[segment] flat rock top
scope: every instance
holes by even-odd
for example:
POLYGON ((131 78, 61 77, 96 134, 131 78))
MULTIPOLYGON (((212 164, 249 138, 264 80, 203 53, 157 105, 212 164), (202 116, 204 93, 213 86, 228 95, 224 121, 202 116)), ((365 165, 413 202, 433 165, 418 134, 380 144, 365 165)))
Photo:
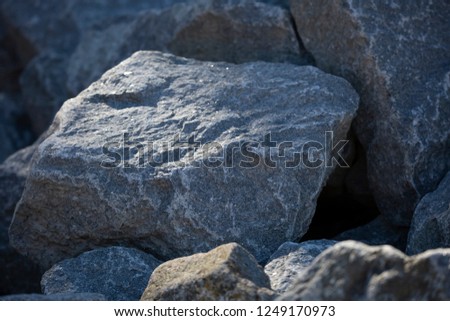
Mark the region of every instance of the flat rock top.
MULTIPOLYGON (((132 57, 106 73, 79 96, 65 104, 56 118, 60 128, 39 148, 48 152, 49 145, 58 145, 59 149, 51 149, 52 155, 64 157, 65 147, 76 153, 77 147, 98 149, 102 142, 120 141, 124 132, 137 139, 159 143, 181 132, 189 136, 195 134, 195 139, 203 143, 212 142, 229 142, 233 140, 260 140, 263 135, 271 131, 276 133, 281 127, 286 129, 273 139, 287 138, 283 134, 314 127, 316 120, 331 122, 353 114, 357 107, 358 97, 348 83, 340 78, 329 75, 311 66, 295 66, 287 64, 256 62, 237 65, 225 63, 195 61, 157 52, 137 52, 132 57)), ((307 140, 317 138, 313 132, 310 137, 299 137, 307 140)), ((137 161, 137 156, 129 162, 137 161)))

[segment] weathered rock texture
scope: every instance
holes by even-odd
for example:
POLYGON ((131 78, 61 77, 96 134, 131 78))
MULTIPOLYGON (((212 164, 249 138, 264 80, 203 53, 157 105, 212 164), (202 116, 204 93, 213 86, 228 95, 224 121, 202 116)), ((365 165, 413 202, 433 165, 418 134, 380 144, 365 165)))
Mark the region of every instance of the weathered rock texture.
POLYGON ((287 242, 281 245, 277 251, 273 254, 264 268, 265 273, 269 276, 272 289, 278 292, 285 292, 291 287, 298 276, 300 274, 309 266, 318 255, 328 248, 336 244, 336 241, 328 240, 313 240, 300 243, 287 242))
POLYGON ((22 253, 28 255, 45 267, 95 247, 118 244, 135 244, 162 258, 168 259, 209 250, 221 244, 235 241, 245 246, 260 261, 267 259, 283 242, 296 239, 305 233, 314 213, 316 199, 335 162, 331 162, 331 148, 326 152, 311 148, 306 142, 315 141, 325 147, 325 130, 334 132, 334 144, 345 136, 358 105, 358 96, 345 80, 324 73, 313 67, 258 62, 239 65, 195 61, 156 52, 138 52, 105 75, 76 98, 66 102, 55 119, 53 132, 39 147, 35 156, 35 162, 10 230, 11 243, 22 253), (268 133, 275 142, 292 142, 292 146, 284 148, 284 157, 279 157, 279 150, 258 145, 268 133), (286 160, 298 160, 304 161, 291 168, 286 167, 286 160), (315 163, 308 163, 308 154, 315 163), (270 165, 269 154, 275 163, 270 165))
POLYGON ((106 301, 106 299, 103 295, 95 293, 66 293, 47 295, 33 293, 31 294, 20 294, 4 296, 0 296, 0 301, 106 301))
POLYGON ((403 300, 450 300, 450 249, 431 250, 417 256, 409 257, 390 246, 371 247, 354 241, 344 241, 330 248, 317 257, 313 264, 303 273, 299 277, 292 288, 281 296, 280 300, 403 300))
POLYGON ((436 190, 424 196, 418 205, 415 211, 408 237, 407 250, 407 254, 416 254, 430 249, 442 247, 450 247, 450 173, 449 171, 436 190))
POLYGON ((40 290, 39 283, 42 274, 39 268, 28 259, 21 255, 9 245, 8 229, 10 225, 15 207, 21 196, 24 188, 26 178, 28 174, 30 166, 31 158, 37 145, 23 149, 17 152, 8 158, 4 163, 0 165, 0 295, 15 293, 23 293, 36 292, 40 290))
POLYGON ((270 300, 274 294, 270 289, 269 279, 252 255, 239 245, 235 243, 230 243, 216 248, 207 253, 202 253, 180 258, 164 263, 156 269, 150 279, 149 283, 142 296, 141 300, 181 300, 185 301, 198 300, 270 300))
POLYGON ((408 226, 415 207, 423 195, 433 190, 450 168, 450 34, 447 29, 450 13, 450 1, 382 1, 318 0, 291 0, 291 8, 299 33, 306 48, 314 57, 318 66, 324 70, 343 77, 350 81, 361 95, 361 107, 355 122, 356 133, 367 151, 368 179, 379 209, 395 224, 408 226))
POLYGON ((136 249, 120 247, 111 247, 107 248, 94 250, 82 254, 75 258, 65 260, 56 264, 43 275, 41 283, 43 293, 48 295, 62 293, 80 293, 84 292, 93 293, 99 293, 105 296, 106 300, 138 300, 147 286, 148 280, 153 271, 161 262, 156 259, 152 256, 136 249))

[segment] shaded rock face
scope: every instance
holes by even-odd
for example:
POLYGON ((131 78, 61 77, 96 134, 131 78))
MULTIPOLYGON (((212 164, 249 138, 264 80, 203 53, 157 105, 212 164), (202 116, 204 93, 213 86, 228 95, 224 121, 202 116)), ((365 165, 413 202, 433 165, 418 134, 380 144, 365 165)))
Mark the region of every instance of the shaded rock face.
POLYGON ((42 274, 38 266, 25 257, 20 254, 9 245, 8 229, 10 225, 15 207, 21 196, 25 185, 25 181, 29 171, 32 156, 37 146, 32 146, 17 152, 8 158, 4 163, 0 165, 0 295, 15 293, 21 293, 36 292, 40 290, 39 283, 42 274))
POLYGON ((110 71, 76 98, 66 102, 56 117, 52 134, 39 146, 23 197, 18 205, 10 231, 11 242, 20 252, 29 256, 45 267, 95 247, 119 244, 134 244, 162 258, 168 259, 209 250, 221 244, 235 241, 241 243, 260 261, 266 260, 283 242, 296 239, 305 233, 314 213, 316 199, 330 172, 336 164, 336 153, 327 144, 336 145, 346 134, 358 105, 358 96, 345 80, 328 75, 313 67, 258 62, 239 65, 196 61, 156 52, 139 52, 110 71), (280 142, 291 142, 291 146, 281 150, 280 142), (326 135, 325 131, 333 131, 333 143, 326 135))
POLYGON ((82 39, 77 49, 69 59, 67 84, 71 92, 76 94, 99 78, 101 74, 138 50, 156 50, 173 53, 180 56, 210 61, 222 61, 238 63, 260 60, 274 62, 289 62, 299 64, 311 63, 311 59, 304 49, 300 46, 287 11, 253 1, 228 1, 204 0, 177 5, 162 11, 150 11, 142 14, 131 23, 114 24, 104 30, 88 33, 82 39))
POLYGON ((92 293, 66 293, 47 295, 40 294, 36 293, 30 294, 20 294, 4 296, 0 296, 0 301, 106 301, 106 298, 102 294, 92 293))
POLYGON ((41 283, 43 293, 49 295, 61 293, 79 293, 86 292, 102 294, 108 300, 138 300, 147 286, 148 280, 153 271, 161 262, 156 259, 151 255, 135 249, 120 247, 111 247, 107 248, 93 250, 82 254, 75 258, 62 261, 54 265, 51 269, 44 273, 41 283))
POLYGON ((279 300, 450 300, 450 249, 431 250, 416 256, 408 257, 401 252, 389 246, 372 247, 353 241, 344 241, 330 248, 317 257, 313 264, 303 273, 299 277, 291 289, 281 296, 279 300))
POLYGON ((11 34, 19 53, 23 56, 33 57, 47 50, 54 50, 60 52, 70 52, 75 48, 83 31, 94 29, 100 29, 118 20, 125 20, 141 11, 155 8, 160 9, 182 1, 178 0, 158 0, 154 1, 136 0, 132 1, 126 0, 80 0, 76 1, 64 0, 49 0, 45 1, 33 0, 18 1, 4 0, 0 7, 6 30, 11 34))
POLYGON ((406 247, 406 242, 408 234, 408 229, 392 225, 385 217, 379 216, 367 224, 344 232, 334 237, 334 239, 339 241, 350 240, 354 240, 370 245, 390 245, 402 251, 404 251, 406 247))
POLYGON ((291 9, 301 38, 306 48, 314 57, 318 66, 324 70, 343 77, 350 81, 361 95, 361 108, 355 121, 355 126, 358 137, 367 151, 369 183, 380 211, 395 224, 405 226, 409 224, 415 207, 423 195, 433 190, 450 168, 450 100, 449 95, 450 81, 450 35, 447 30, 450 6, 448 2, 425 1, 415 2, 400 1, 376 2, 339 0, 333 1, 291 0, 291 9))
POLYGON ((289 13, 280 7, 249 0, 151 1, 98 0, 94 1, 31 1, 19 2, 6 0, 0 7, 17 50, 26 69, 20 80, 26 110, 32 117, 33 130, 38 134, 46 130, 64 101, 76 95, 97 79, 106 71, 139 50, 156 50, 170 52, 181 56, 211 61, 224 61, 238 63, 259 60, 275 62, 288 62, 307 65, 313 61, 298 40, 289 13))
POLYGON ((82 39, 75 53, 70 57, 68 72, 68 87, 76 94, 98 78, 101 74, 138 50, 157 50, 171 53, 181 56, 201 60, 240 63, 252 61, 287 62, 298 64, 311 64, 311 59, 309 55, 299 43, 288 12, 280 8, 249 0, 232 0, 228 1, 216 0, 200 0, 177 5, 162 11, 150 11, 142 14, 131 23, 123 23, 113 24, 104 30, 87 33, 82 39))
POLYGON ((406 250, 408 254, 416 254, 431 249, 442 247, 450 247, 450 173, 449 171, 436 190, 424 196, 416 208, 409 233, 408 237, 407 248, 406 250))
POLYGON ((168 300, 182 300, 186 301, 197 300, 269 300, 273 297, 273 293, 270 289, 269 279, 252 255, 239 245, 235 243, 230 243, 216 248, 207 253, 200 253, 188 257, 184 257, 163 263, 154 271, 142 296, 141 300, 145 301, 168 300))
POLYGON ((14 96, 9 94, 0 92, 0 143, 1 141, 0 150, 0 164, 9 156, 18 150, 25 147, 31 143, 33 138, 34 138, 30 130, 21 127, 25 124, 21 122, 24 116, 20 106, 17 102, 14 96))
POLYGON ((10 69, 26 69, 20 76, 20 87, 24 98, 23 103, 26 110, 32 121, 32 128, 36 135, 43 133, 51 123, 55 114, 65 100, 73 96, 66 83, 68 59, 77 47, 84 34, 96 30, 101 30, 112 24, 130 22, 141 12, 150 9, 160 10, 182 1, 178 0, 147 1, 143 0, 132 1, 126 0, 86 0, 76 1, 58 0, 40 1, 36 0, 16 1, 4 0, 0 6, 0 15, 4 23, 4 32, 7 36, 8 44, 7 50, 15 52, 15 61, 7 61, 10 69))
POLYGON ((336 241, 328 240, 314 240, 300 243, 288 242, 282 244, 274 254, 270 258, 264 269, 265 273, 269 276, 272 289, 280 293, 286 292, 291 287, 298 277, 313 261, 318 255, 328 248, 336 244, 336 241))
POLYGON ((13 91, 18 90, 19 86, 18 80, 21 69, 21 66, 19 60, 10 44, 4 24, 4 23, 0 18, 0 92, 7 91, 13 91))

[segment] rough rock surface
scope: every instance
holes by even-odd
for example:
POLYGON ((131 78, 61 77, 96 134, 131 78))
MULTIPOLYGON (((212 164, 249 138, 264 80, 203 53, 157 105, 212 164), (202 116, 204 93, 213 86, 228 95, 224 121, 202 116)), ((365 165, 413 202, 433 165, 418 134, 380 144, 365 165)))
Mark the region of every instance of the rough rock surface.
POLYGON ((300 273, 302 273, 312 262, 318 255, 328 248, 336 244, 336 241, 328 240, 313 240, 311 241, 306 241, 301 243, 287 242, 281 245, 277 251, 270 257, 269 261, 264 268, 265 273, 269 276, 272 289, 280 293, 284 292, 290 288, 300 273))
POLYGON ((329 148, 317 149, 344 139, 358 105, 358 96, 345 80, 324 73, 314 67, 258 62, 238 65, 223 63, 201 62, 156 52, 138 52, 106 74, 77 97, 66 102, 55 118, 53 133, 40 145, 35 155, 36 159, 10 229, 11 244, 46 267, 95 247, 119 244, 134 244, 162 258, 168 259, 209 250, 221 244, 236 241, 246 247, 260 261, 266 260, 283 242, 296 239, 305 233, 314 213, 316 199, 332 168, 336 151, 329 148), (266 147, 274 142, 292 142, 292 146, 283 145, 282 150, 266 147), (333 131, 334 139, 325 141, 325 131, 333 131))
POLYGON ((62 293, 80 293, 84 292, 93 293, 100 293, 108 300, 125 300, 130 301, 139 299, 147 285, 149 278, 153 271, 161 262, 150 255, 136 249, 120 247, 111 247, 93 250, 82 254, 76 258, 63 260, 55 265, 43 275, 41 283, 43 293, 48 295, 62 293))
POLYGON ((273 293, 270 289, 270 283, 269 279, 252 255, 239 245, 235 243, 230 243, 218 247, 207 253, 201 253, 186 257, 179 258, 162 264, 154 271, 142 296, 141 300, 181 300, 185 301, 200 300, 268 300, 272 298, 273 293))
POLYGON ((352 241, 344 241, 330 248, 317 257, 313 264, 300 275, 292 288, 281 296, 281 300, 418 300, 450 300, 450 249, 431 250, 416 256, 409 257, 390 246, 381 246, 373 247, 352 241))
POLYGON ((404 251, 406 247, 406 242, 409 229, 400 227, 394 226, 382 216, 379 216, 367 224, 344 232, 333 238, 339 241, 350 240, 354 240, 370 245, 390 245, 402 251, 404 251))
POLYGON ((408 237, 407 250, 407 254, 416 254, 430 249, 442 247, 450 247, 450 173, 449 171, 436 190, 424 196, 418 205, 415 211, 408 237))
POLYGON ((423 195, 435 189, 450 167, 450 34, 447 29, 450 12, 450 1, 381 1, 319 0, 291 0, 291 8, 298 30, 306 49, 312 53, 319 68, 348 79, 361 95, 361 108, 355 121, 356 133, 367 151, 369 182, 379 209, 396 225, 409 226, 414 209, 423 195))
POLYGON ((14 295, 0 296, 0 301, 106 301, 106 298, 102 294, 92 293, 66 293, 47 295, 40 294, 36 293, 30 294, 18 294, 14 295))
POLYGON ((37 145, 26 148, 17 152, 8 158, 4 163, 0 165, 0 295, 15 293, 23 293, 36 292, 40 290, 39 283, 42 274, 39 268, 28 259, 21 255, 9 245, 8 231, 13 215, 14 209, 22 194, 24 187, 26 178, 28 174, 32 155, 37 147, 37 145))

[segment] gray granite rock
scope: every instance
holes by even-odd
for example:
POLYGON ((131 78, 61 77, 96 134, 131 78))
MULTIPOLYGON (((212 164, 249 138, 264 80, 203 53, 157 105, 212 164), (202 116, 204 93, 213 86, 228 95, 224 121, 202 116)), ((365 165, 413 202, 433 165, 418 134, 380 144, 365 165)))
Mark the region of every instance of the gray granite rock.
POLYGON ((450 167, 450 34, 447 29, 450 16, 450 1, 393 1, 291 0, 291 8, 299 34, 306 48, 314 57, 318 66, 324 70, 343 77, 350 81, 361 95, 361 108, 355 121, 356 133, 367 151, 369 183, 380 211, 396 225, 408 226, 415 208, 422 196, 435 189, 450 167))
POLYGON ((258 62, 239 65, 196 61, 156 52, 139 52, 110 71, 77 97, 66 102, 55 118, 53 132, 38 148, 36 159, 10 229, 11 243, 22 253, 28 255, 45 267, 93 248, 120 243, 134 245, 167 259, 209 250, 221 244, 236 241, 246 247, 260 261, 266 260, 283 242, 296 239, 305 233, 314 213, 317 196, 336 163, 336 153, 329 148, 319 150, 317 145, 335 144, 346 135, 358 105, 358 96, 345 80, 324 73, 314 67, 258 62), (292 146, 283 145, 280 149, 266 147, 274 142, 292 142, 292 146), (326 131, 334 132, 333 142, 326 138, 326 131))
POLYGON ((298 276, 300 274, 309 266, 318 255, 328 248, 336 244, 336 241, 328 240, 312 240, 299 243, 289 242, 282 244, 274 254, 270 258, 264 269, 265 273, 269 276, 272 289, 280 293, 286 292, 291 287, 298 276))
POLYGON ((76 94, 96 80, 107 70, 139 50, 155 50, 173 53, 177 55, 201 60, 240 63, 252 61, 287 62, 299 64, 309 64, 310 56, 299 44, 288 12, 280 8, 250 0, 200 0, 177 5, 162 11, 147 11, 130 23, 119 22, 101 30, 95 30, 85 34, 75 52, 70 58, 67 70, 68 77, 67 85, 72 93, 76 94))
POLYGON ((324 251, 304 273, 300 274, 293 287, 278 299, 291 301, 300 300, 326 300, 330 301, 341 300, 450 300, 450 249, 431 250, 416 256, 408 257, 401 252, 390 246, 382 246, 372 247, 355 241, 344 241, 324 251))
POLYGON ((406 252, 409 254, 416 254, 431 249, 442 247, 450 247, 450 171, 441 182, 436 190, 425 195, 416 208, 413 218, 411 227, 409 232, 406 252))
POLYGON ((36 293, 30 294, 18 294, 14 295, 0 296, 0 301, 106 301, 106 298, 102 294, 92 293, 66 293, 47 295, 40 294, 36 293))
POLYGON ((14 209, 22 194, 27 176, 30 168, 30 164, 32 156, 38 145, 34 145, 21 150, 12 155, 4 162, 0 166, 0 295, 16 293, 23 293, 36 292, 40 290, 39 283, 42 274, 38 266, 12 248, 9 244, 8 231, 13 215, 14 209))
POLYGON ((83 292, 94 293, 100 293, 108 300, 125 300, 130 301, 139 299, 147 284, 150 276, 154 270, 161 262, 152 256, 136 249, 120 247, 109 247, 86 252, 75 258, 64 260, 54 265, 51 269, 44 273, 41 282, 42 292, 47 295, 52 295, 60 293, 79 293, 83 292))
POLYGON ((338 241, 351 240, 355 240, 370 245, 390 245, 402 251, 404 251, 406 247, 406 242, 408 233, 408 229, 392 225, 387 219, 381 216, 379 216, 367 224, 344 232, 333 238, 338 241))
POLYGON ((215 301, 244 300, 269 300, 273 297, 273 293, 270 289, 269 279, 252 255, 239 245, 235 243, 230 243, 218 247, 207 253, 201 253, 186 257, 178 258, 164 263, 157 268, 152 275, 141 299, 143 301, 174 301, 211 300, 215 301))

